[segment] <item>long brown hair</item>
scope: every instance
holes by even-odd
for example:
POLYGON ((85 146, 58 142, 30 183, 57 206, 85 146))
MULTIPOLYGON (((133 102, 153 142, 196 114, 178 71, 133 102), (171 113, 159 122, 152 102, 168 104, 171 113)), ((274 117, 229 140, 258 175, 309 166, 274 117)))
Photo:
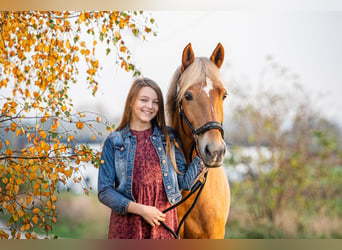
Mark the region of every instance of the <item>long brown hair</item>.
POLYGON ((165 137, 166 141, 166 151, 170 158, 173 166, 175 170, 179 173, 178 169, 172 155, 171 143, 169 137, 165 120, 164 103, 162 92, 160 88, 157 83, 152 80, 148 78, 137 78, 133 83, 130 89, 127 97, 124 110, 123 115, 119 124, 115 130, 117 131, 121 130, 130 124, 131 119, 132 115, 132 105, 135 101, 137 97, 140 90, 144 87, 149 87, 153 89, 156 93, 158 98, 158 104, 159 108, 156 116, 152 119, 151 124, 159 127, 162 131, 165 137))

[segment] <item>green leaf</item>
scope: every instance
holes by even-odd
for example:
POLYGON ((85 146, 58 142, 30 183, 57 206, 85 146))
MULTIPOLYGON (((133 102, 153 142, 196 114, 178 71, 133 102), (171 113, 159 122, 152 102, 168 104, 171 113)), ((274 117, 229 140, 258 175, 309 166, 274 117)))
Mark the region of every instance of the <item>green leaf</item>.
POLYGON ((102 32, 100 32, 100 37, 99 38, 102 43, 104 39, 104 33, 102 32))

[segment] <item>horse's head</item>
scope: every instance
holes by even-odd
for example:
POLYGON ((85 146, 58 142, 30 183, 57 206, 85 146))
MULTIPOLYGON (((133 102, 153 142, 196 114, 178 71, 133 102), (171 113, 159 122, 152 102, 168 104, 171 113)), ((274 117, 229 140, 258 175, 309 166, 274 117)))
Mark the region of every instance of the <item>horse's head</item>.
MULTIPOLYGON (((225 143, 223 139, 223 130, 221 125, 223 120, 223 101, 227 95, 226 90, 221 82, 219 70, 223 62, 224 56, 224 51, 223 46, 219 43, 209 59, 195 56, 190 43, 184 48, 182 59, 182 64, 175 77, 178 79, 175 84, 174 88, 170 87, 170 91, 176 93, 173 103, 174 111, 169 118, 173 119, 173 127, 177 130, 182 130, 180 134, 185 137, 194 138, 197 144, 198 151, 207 167, 217 167, 222 165, 226 149, 225 143)), ((170 93, 168 95, 168 105, 172 104, 170 93)), ((170 111, 170 106, 167 110, 170 111)))

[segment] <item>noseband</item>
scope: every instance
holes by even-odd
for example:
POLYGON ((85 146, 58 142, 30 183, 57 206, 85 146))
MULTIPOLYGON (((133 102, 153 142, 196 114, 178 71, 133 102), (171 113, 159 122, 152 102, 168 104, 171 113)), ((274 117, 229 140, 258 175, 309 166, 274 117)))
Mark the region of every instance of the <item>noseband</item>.
POLYGON ((183 119, 184 119, 194 137, 194 139, 192 147, 189 158, 191 161, 193 151, 195 150, 198 156, 199 155, 200 155, 197 149, 196 144, 197 146, 197 142, 196 140, 199 135, 209 130, 214 129, 218 129, 220 132, 223 139, 224 139, 224 131, 221 123, 220 123, 216 121, 210 121, 204 124, 204 125, 197 129, 194 129, 194 128, 189 120, 186 115, 183 109, 182 105, 182 101, 180 101, 179 104, 179 110, 181 122, 181 125, 184 132, 185 132, 183 125, 183 119))

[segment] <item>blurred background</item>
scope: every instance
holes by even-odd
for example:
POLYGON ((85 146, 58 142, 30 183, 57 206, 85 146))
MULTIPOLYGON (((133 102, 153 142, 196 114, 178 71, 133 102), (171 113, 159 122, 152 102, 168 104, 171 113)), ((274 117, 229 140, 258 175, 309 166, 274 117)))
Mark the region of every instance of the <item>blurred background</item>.
MULTIPOLYGON (((151 11, 157 27, 157 36, 146 41, 129 44, 137 65, 144 76, 154 79, 161 87, 165 96, 174 71, 180 65, 183 48, 191 41, 196 56, 210 56, 219 41, 225 47, 225 60, 221 70, 225 86, 229 94, 224 104, 224 120, 225 140, 229 149, 223 166, 231 186, 231 207, 226 229, 226 238, 342 238, 342 149, 341 145, 342 117, 341 112, 342 66, 342 12, 320 11, 151 11)), ((60 238, 107 238, 110 210, 97 201, 97 169, 89 164, 81 167, 83 182, 76 184, 71 181, 64 185, 60 185, 57 206, 57 221, 52 232, 60 238), (84 185, 92 188, 88 196, 83 193, 84 185)), ((132 75, 123 72, 112 57, 106 57, 104 47, 100 63, 102 65, 97 95, 93 98, 82 75, 70 91, 76 110, 98 113, 116 125, 120 121, 126 96, 133 80, 132 75)), ((79 133, 79 142, 92 142, 91 135, 79 133)), ((109 132, 103 129, 102 142, 109 132)), ((98 143, 91 146, 101 149, 98 143)))
MULTIPOLYGON (((132 44, 137 65, 141 68, 142 74, 153 79, 159 83, 165 95, 173 73, 180 64, 183 49, 191 41, 196 56, 209 56, 220 41, 225 49, 225 60, 221 72, 229 95, 224 105, 225 117, 224 123, 226 143, 229 147, 224 166, 231 188, 231 212, 227 223, 226 238, 342 238, 342 191, 341 116, 342 52, 339 48, 342 43, 342 12, 314 12, 300 11, 296 12, 238 11, 211 12, 195 11, 153 11, 152 15, 156 21, 158 35, 148 41, 132 44)), ((54 232, 61 237, 101 238, 106 237, 110 211, 98 202, 96 196, 96 169, 87 171, 89 184, 95 188, 87 198, 75 187, 58 202, 59 216, 54 232)), ((119 122, 132 78, 121 70, 110 58, 104 57, 99 91, 94 100, 82 99, 82 91, 88 91, 86 87, 82 90, 75 84, 74 101, 81 110, 93 110, 102 114, 115 123, 119 122)))

